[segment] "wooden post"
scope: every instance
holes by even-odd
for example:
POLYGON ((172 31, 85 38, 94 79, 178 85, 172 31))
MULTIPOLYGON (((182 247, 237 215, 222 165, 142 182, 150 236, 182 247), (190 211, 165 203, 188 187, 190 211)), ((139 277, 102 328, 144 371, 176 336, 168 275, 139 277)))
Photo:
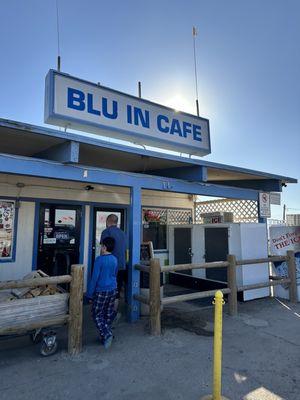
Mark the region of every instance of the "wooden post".
POLYGON ((227 260, 229 264, 227 268, 227 276, 228 286, 231 291, 228 295, 229 315, 233 316, 237 315, 237 290, 236 269, 236 257, 233 255, 227 255, 227 260))
POLYGON ((84 265, 72 265, 71 270, 71 274, 72 278, 70 286, 69 314, 68 339, 68 350, 69 354, 73 355, 77 354, 81 352, 82 346, 82 336, 83 314, 83 289, 84 265))
POLYGON ((289 294, 290 302, 295 303, 297 303, 298 299, 297 292, 297 275, 295 258, 294 251, 289 250, 288 252, 287 250, 287 258, 288 272, 288 276, 291 281, 289 285, 289 294))
POLYGON ((160 271, 161 273, 160 263, 159 259, 150 259, 150 283, 149 287, 150 287, 149 293, 150 301, 150 331, 151 335, 161 335, 161 309, 160 286, 160 271))

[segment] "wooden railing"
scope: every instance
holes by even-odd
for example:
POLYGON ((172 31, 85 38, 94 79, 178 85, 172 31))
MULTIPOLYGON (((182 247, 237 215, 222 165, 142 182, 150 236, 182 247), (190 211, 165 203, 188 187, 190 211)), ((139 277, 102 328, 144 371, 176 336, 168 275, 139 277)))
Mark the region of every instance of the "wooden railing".
POLYGON ((289 286, 289 298, 292 303, 297 303, 297 296, 296 267, 294 252, 289 250, 286 256, 273 256, 266 258, 259 259, 237 260, 234 255, 228 255, 227 261, 193 264, 186 264, 166 266, 161 267, 159 259, 150 259, 150 266, 144 265, 136 265, 135 268, 140 271, 146 272, 150 274, 149 297, 141 295, 135 295, 135 299, 150 306, 150 330, 152 335, 161 335, 161 305, 165 305, 185 301, 211 297, 215 295, 215 290, 206 291, 161 298, 160 289, 160 276, 161 272, 166 272, 199 269, 222 268, 227 268, 227 288, 220 289, 223 294, 228 294, 228 309, 229 315, 233 316, 237 314, 237 296, 238 292, 275 286, 284 284, 289 286), (236 271, 238 266, 245 265, 276 262, 279 261, 286 261, 288 265, 288 278, 283 278, 275 277, 267 282, 258 283, 249 285, 238 286, 237 283, 236 271))
MULTIPOLYGON (((11 324, 11 326, 0 327, 0 335, 5 335, 16 334, 52 326, 58 326, 67 323, 68 325, 68 352, 73 355, 79 353, 82 348, 82 333, 83 311, 83 287, 84 265, 72 265, 71 270, 71 275, 67 275, 50 277, 45 277, 30 279, 6 281, 0 282, 0 290, 22 288, 36 288, 42 286, 65 284, 70 284, 68 312, 64 315, 49 318, 45 317, 33 322, 23 323, 16 326, 15 324, 11 324)), ((15 300, 19 303, 23 301, 25 307, 26 299, 15 300)), ((12 310, 13 311, 14 300, 10 302, 12 310)), ((42 296, 51 298, 53 296, 42 296)))

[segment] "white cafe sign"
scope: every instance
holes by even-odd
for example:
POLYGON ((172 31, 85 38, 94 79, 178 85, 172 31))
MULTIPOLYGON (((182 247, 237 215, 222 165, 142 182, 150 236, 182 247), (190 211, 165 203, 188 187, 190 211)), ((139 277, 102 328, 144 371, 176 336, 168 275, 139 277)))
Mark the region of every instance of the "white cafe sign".
POLYGON ((98 134, 102 136, 115 138, 146 145, 203 156, 211 152, 210 142, 209 123, 207 119, 174 110, 143 99, 126 94, 52 70, 46 76, 45 101, 45 122, 50 124, 98 134))

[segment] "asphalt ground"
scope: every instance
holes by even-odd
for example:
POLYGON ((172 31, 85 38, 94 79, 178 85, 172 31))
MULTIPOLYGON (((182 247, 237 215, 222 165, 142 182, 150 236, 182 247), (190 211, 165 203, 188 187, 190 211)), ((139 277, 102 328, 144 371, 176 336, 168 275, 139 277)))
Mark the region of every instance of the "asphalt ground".
MULTIPOLYGON (((36 346, 32 345, 28 337, 23 337, 0 341, 0 400, 72 399, 77 400, 122 400, 198 400, 212 391, 212 378, 213 310, 188 303, 179 303, 165 309, 163 313, 163 336, 154 338, 149 335, 147 317, 134 324, 129 324, 122 320, 115 329, 115 339, 111 348, 105 351, 98 341, 96 331, 90 318, 88 306, 85 307, 83 353, 71 358, 67 353, 67 333, 65 328, 59 330, 58 335, 60 343, 59 351, 51 357, 43 358, 39 355, 36 346)), ((274 299, 262 299, 240 304, 238 317, 228 317, 225 305, 223 325, 223 395, 232 400, 300 400, 300 304, 294 305, 274 299)))

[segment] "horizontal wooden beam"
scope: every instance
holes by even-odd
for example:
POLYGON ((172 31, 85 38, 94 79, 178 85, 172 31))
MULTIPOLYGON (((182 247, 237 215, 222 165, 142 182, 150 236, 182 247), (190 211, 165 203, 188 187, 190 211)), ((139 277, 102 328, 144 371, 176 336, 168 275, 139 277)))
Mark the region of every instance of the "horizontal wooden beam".
POLYGON ((29 287, 30 288, 38 287, 39 286, 54 285, 66 283, 70 283, 72 279, 73 278, 69 275, 63 275, 61 276, 49 277, 20 280, 16 280, 6 281, 0 282, 0 290, 5 289, 25 288, 29 287))
POLYGON ((284 279, 273 281, 274 282, 269 282, 253 284, 241 286, 239 286, 237 290, 240 292, 249 290, 258 289, 262 288, 275 286, 285 284, 289 284, 291 283, 291 279, 287 278, 282 278, 284 279))
MULTIPOLYGON (((212 297, 214 296, 217 290, 212 290, 210 291, 198 292, 168 297, 164 297, 162 300, 162 304, 164 305, 171 304, 176 302, 180 302, 194 300, 203 298, 212 297)), ((226 289, 218 289, 221 290, 223 294, 228 294, 231 292, 229 288, 224 288, 226 289)))
POLYGON ((150 266, 138 264, 137 263, 134 267, 135 269, 140 271, 147 272, 149 273, 150 271, 150 266))
POLYGON ((136 294, 135 296, 134 294, 134 299, 142 303, 149 305, 150 303, 150 299, 147 297, 142 295, 136 294))
POLYGON ((69 321, 69 315, 65 315, 63 316, 57 317, 49 319, 42 319, 39 321, 12 327, 8 327, 2 328, 0 326, 0 335, 20 334, 36 330, 37 329, 49 327, 53 326, 54 327, 63 325, 69 321))
POLYGON ((200 263, 185 264, 181 264, 166 266, 162 266, 161 268, 161 272, 166 272, 177 271, 186 270, 201 269, 220 268, 229 266, 227 261, 220 261, 220 262, 200 263))
POLYGON ((270 256, 272 257, 257 259, 238 260, 236 261, 236 265, 241 265, 258 264, 262 263, 275 262, 286 261, 288 257, 284 256, 270 256))

